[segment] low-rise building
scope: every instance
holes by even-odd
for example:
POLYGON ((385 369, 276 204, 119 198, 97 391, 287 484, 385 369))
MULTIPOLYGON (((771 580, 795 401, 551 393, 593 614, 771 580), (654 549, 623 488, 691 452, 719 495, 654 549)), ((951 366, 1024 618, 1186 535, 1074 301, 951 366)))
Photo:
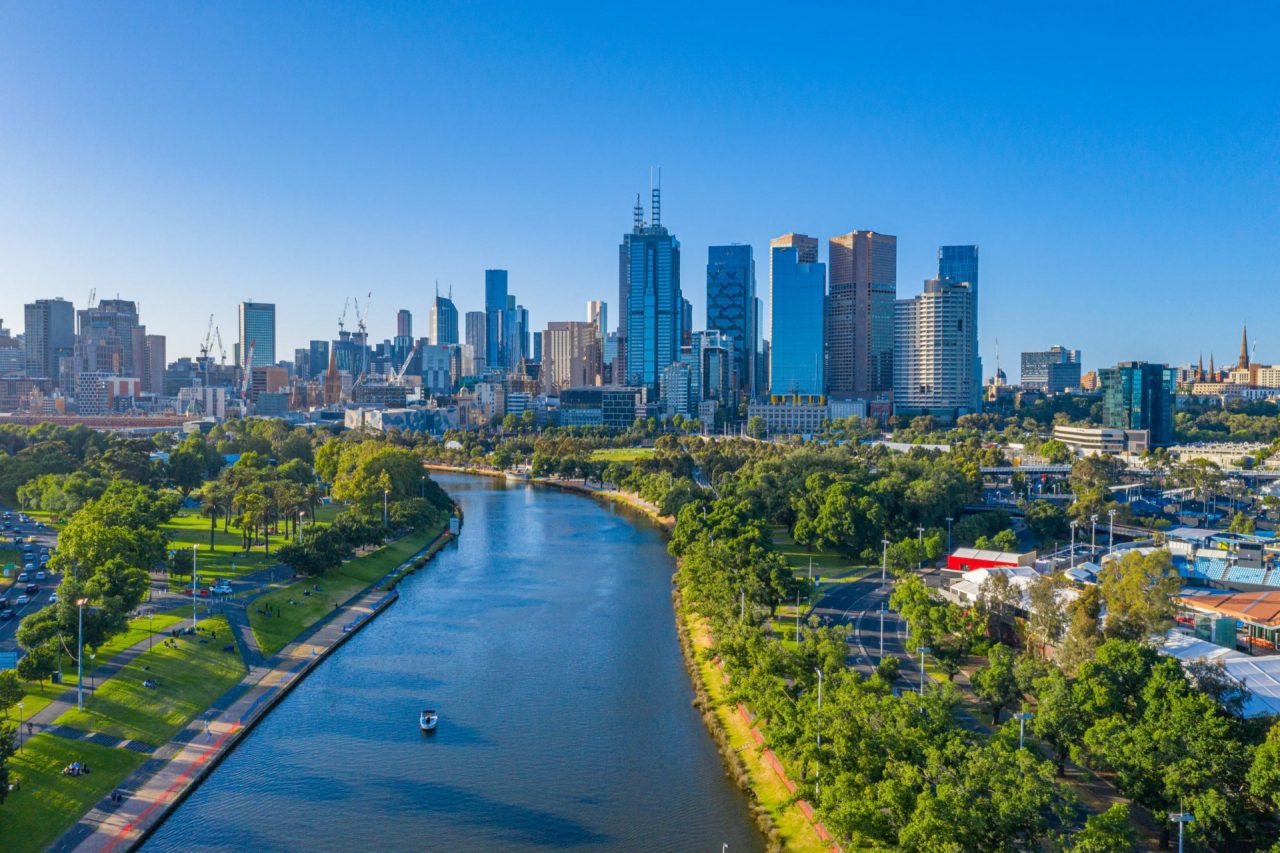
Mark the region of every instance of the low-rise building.
POLYGON ((1052 437, 1080 455, 1091 455, 1100 454, 1121 455, 1128 454, 1137 455, 1146 451, 1149 446, 1149 432, 1145 430, 1085 427, 1054 425, 1052 437))

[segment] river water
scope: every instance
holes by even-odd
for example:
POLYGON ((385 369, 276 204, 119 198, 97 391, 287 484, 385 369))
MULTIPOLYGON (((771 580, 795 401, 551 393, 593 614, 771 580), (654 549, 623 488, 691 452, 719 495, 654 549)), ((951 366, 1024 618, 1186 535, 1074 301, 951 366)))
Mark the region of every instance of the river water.
POLYGON ((758 851, 764 847, 741 793, 726 779, 721 759, 691 702, 693 695, 678 647, 670 598, 672 562, 660 533, 643 518, 581 496, 478 477, 442 475, 436 479, 463 507, 467 521, 460 539, 400 586, 401 599, 337 651, 270 714, 147 842, 146 851, 404 850, 489 851, 543 849, 677 851, 758 851), (424 737, 417 729, 418 711, 426 705, 440 709, 438 733, 424 737))

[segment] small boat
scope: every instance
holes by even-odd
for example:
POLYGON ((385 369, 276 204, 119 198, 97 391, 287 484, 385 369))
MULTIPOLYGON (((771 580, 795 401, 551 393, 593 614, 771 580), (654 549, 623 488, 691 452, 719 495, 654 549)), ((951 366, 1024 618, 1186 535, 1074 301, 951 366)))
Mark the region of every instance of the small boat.
POLYGON ((433 709, 424 709, 420 715, 420 728, 422 732, 427 733, 432 732, 436 729, 439 718, 437 712, 433 709))

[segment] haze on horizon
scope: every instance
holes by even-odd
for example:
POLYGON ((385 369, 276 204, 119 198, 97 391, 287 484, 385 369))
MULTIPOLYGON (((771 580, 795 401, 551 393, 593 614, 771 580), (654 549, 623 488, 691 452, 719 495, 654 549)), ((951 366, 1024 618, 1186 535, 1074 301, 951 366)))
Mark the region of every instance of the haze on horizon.
POLYGON ((211 312, 230 342, 237 301, 277 302, 281 359, 313 337, 333 338, 345 298, 373 293, 369 332, 378 340, 393 335, 395 310, 409 307, 421 330, 436 280, 464 312, 482 307, 484 268, 504 267, 536 330, 552 320, 584 319, 587 299, 604 299, 616 323, 618 243, 653 164, 663 167, 663 221, 682 240, 682 287, 703 327, 707 244, 750 242, 756 249, 758 291, 768 301, 768 239, 798 230, 825 239, 858 227, 899 236, 898 296, 912 296, 935 271, 939 244, 978 243, 982 249, 980 340, 987 373, 999 362, 1013 379, 1019 351, 1058 343, 1082 349, 1087 369, 1130 357, 1184 364, 1202 352, 1233 361, 1244 320, 1262 362, 1280 362, 1275 330, 1280 259, 1280 98, 1270 64, 1280 16, 1265 5, 1211 14, 1193 4, 1073 4, 1048 11, 1018 6, 827 7, 806 16, 779 15, 776 6, 650 4, 641 16, 602 6, 450 3, 396 6, 7 3, 0 9, 0 319, 21 332, 23 302, 61 295, 83 308, 89 292, 138 300, 147 329, 168 336, 169 357, 195 354, 211 312))

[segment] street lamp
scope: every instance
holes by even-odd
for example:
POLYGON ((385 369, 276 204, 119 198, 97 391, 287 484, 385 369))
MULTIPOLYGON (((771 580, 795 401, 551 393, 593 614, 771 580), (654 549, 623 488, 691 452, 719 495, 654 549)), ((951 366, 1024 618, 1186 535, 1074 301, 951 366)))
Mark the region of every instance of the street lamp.
MULTIPOLYGON (((823 674, 820 668, 814 667, 818 677, 818 710, 820 715, 822 704, 822 694, 823 674)), ((820 793, 820 762, 817 766, 815 782, 815 797, 820 793)), ((821 738, 820 721, 817 733, 817 747, 820 761, 821 738)))
POLYGON ((887 563, 887 548, 890 542, 886 539, 882 539, 883 552, 882 561, 882 587, 886 584, 887 563))
POLYGON ((191 587, 193 615, 193 628, 198 630, 198 617, 197 604, 198 600, 197 589, 197 561, 198 547, 193 545, 193 558, 191 587))
POLYGON ((1117 510, 1113 509, 1108 510, 1109 520, 1109 547, 1108 554, 1111 555, 1114 550, 1114 518, 1117 510))
POLYGON ((1020 731, 1019 736, 1019 749, 1024 749, 1024 744, 1025 728, 1026 722, 1033 718, 1033 714, 1029 712, 1021 712, 1014 715, 1019 722, 1020 731))
POLYGON ((384 531, 388 525, 388 507, 389 489, 384 489, 384 506, 383 521, 384 531))
POLYGON ((77 683, 77 704, 78 710, 83 711, 83 608, 89 599, 81 597, 76 602, 78 609, 78 642, 77 665, 78 672, 77 683))
POLYGON ((24 708, 25 706, 23 701, 18 701, 18 707, 20 714, 20 724, 18 730, 18 751, 22 753, 23 745, 23 730, 25 718, 24 717, 24 708))
POLYGON ((153 621, 154 613, 154 607, 148 611, 149 629, 149 641, 148 648, 150 651, 153 647, 154 635, 153 621))
POLYGON ((420 482, 420 498, 425 499, 425 485, 426 475, 422 474, 420 482))
POLYGON ((91 670, 90 674, 91 678, 91 694, 96 691, 96 680, 95 676, 96 664, 96 651, 90 653, 91 661, 91 670))
POLYGON ((919 549, 920 560, 919 567, 922 571, 924 558, 923 539, 924 528, 918 525, 917 529, 918 533, 919 549))
POLYGON ((916 650, 920 655, 921 659, 920 666, 920 693, 923 697, 925 680, 925 655, 931 651, 931 648, 927 646, 919 646, 916 650))
POLYGON ((1076 531, 1079 522, 1073 519, 1070 523, 1071 535, 1071 547, 1069 559, 1070 566, 1074 567, 1075 561, 1074 557, 1075 553, 1076 531))
POLYGON ((953 517, 946 517, 947 529, 947 553, 950 554, 952 550, 952 527, 953 517))
POLYGON ((1098 515, 1094 513, 1091 517, 1091 557, 1096 547, 1096 526, 1098 519, 1098 515))
POLYGON ((1194 815, 1184 810, 1179 812, 1171 814, 1170 819, 1178 824, 1178 852, 1182 853, 1183 849, 1183 837, 1184 825, 1194 821, 1194 815))

